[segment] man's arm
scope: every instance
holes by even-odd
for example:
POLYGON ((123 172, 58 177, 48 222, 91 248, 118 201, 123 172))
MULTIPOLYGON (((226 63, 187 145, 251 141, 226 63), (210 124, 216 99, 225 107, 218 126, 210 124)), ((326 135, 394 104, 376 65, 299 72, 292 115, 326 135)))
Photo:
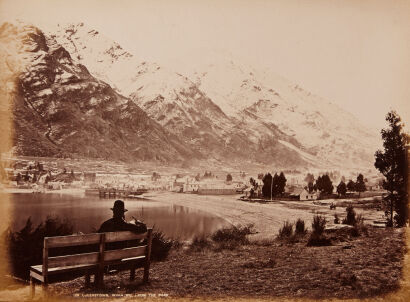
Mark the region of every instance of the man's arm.
POLYGON ((138 234, 147 232, 147 228, 145 224, 137 220, 135 220, 135 223, 126 223, 127 225, 127 230, 131 231, 138 234))

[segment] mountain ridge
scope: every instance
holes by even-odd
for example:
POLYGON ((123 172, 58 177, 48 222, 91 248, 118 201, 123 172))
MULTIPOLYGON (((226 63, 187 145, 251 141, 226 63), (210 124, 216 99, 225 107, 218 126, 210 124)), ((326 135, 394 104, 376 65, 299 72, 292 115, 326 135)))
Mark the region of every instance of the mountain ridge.
POLYGON ((144 111, 153 120, 180 140, 179 146, 191 151, 185 159, 200 158, 204 160, 215 159, 222 165, 235 161, 273 165, 280 168, 313 166, 322 168, 353 167, 372 167, 373 153, 377 144, 375 134, 363 127, 357 119, 340 108, 306 91, 297 85, 273 74, 240 65, 227 58, 210 66, 202 65, 201 70, 183 74, 151 62, 141 62, 116 42, 93 29, 87 27, 82 23, 65 26, 60 26, 48 32, 49 37, 56 40, 71 56, 76 65, 86 66, 92 76, 102 80, 110 85, 116 93, 123 95, 144 111))
POLYGON ((145 112, 130 100, 117 93, 106 83, 93 77, 84 65, 74 62, 69 52, 52 38, 45 35, 36 27, 23 24, 4 23, 0 28, 0 39, 2 47, 0 63, 4 72, 1 79, 3 85, 10 88, 5 96, 12 105, 14 129, 15 154, 26 155, 67 157, 76 156, 124 160, 183 161, 185 157, 196 157, 195 153, 189 149, 176 137, 147 116, 145 112))

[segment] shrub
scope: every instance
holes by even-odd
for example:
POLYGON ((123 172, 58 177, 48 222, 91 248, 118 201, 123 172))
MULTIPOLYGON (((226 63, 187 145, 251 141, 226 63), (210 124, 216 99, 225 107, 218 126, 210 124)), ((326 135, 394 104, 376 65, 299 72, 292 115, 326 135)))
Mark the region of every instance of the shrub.
POLYGON ((305 223, 304 220, 303 220, 299 218, 296 222, 295 227, 295 234, 299 235, 303 235, 306 234, 307 230, 305 227, 305 223))
POLYGON ((355 217, 356 223, 356 224, 360 225, 364 225, 364 216, 363 218, 362 214, 357 214, 356 219, 355 217))
POLYGON ((367 236, 368 232, 367 228, 364 224, 364 217, 360 214, 359 213, 356 217, 356 222, 354 226, 351 231, 351 235, 354 237, 360 236, 362 234, 366 234, 367 236))
POLYGON ((340 222, 340 220, 337 214, 334 215, 335 219, 334 217, 334 222, 335 224, 339 224, 340 222))
POLYGON ((160 261, 166 259, 169 253, 169 252, 173 245, 178 245, 171 239, 167 239, 162 231, 156 229, 153 233, 152 238, 151 255, 151 259, 154 261, 160 261))
POLYGON ((233 250, 237 248, 240 244, 241 242, 234 240, 228 240, 226 241, 218 242, 216 248, 215 246, 215 251, 228 250, 233 250))
POLYGON ((307 246, 320 246, 331 245, 331 243, 330 239, 326 238, 323 234, 326 224, 326 218, 320 215, 315 215, 313 219, 312 226, 312 232, 308 240, 307 246))
POLYGON ((350 235, 353 237, 358 237, 360 234, 360 232, 356 224, 354 227, 350 229, 350 235))
POLYGON ((308 240, 307 246, 327 246, 331 245, 331 240, 328 238, 322 235, 318 235, 314 233, 311 233, 311 235, 308 240))
POLYGON ((221 242, 234 241, 242 244, 246 244, 249 243, 247 236, 247 235, 255 233, 253 224, 248 224, 248 225, 241 227, 243 226, 233 226, 225 228, 218 230, 214 233, 211 235, 211 239, 216 242, 221 242))
POLYGON ((189 247, 189 250, 199 252, 197 251, 202 251, 206 248, 210 247, 211 244, 207 238, 203 236, 199 237, 194 237, 189 247))
POLYGON ((325 229, 326 221, 325 217, 324 217, 320 215, 315 215, 312 224, 312 233, 316 235, 321 236, 323 233, 325 229))
POLYGON ((283 226, 279 229, 278 238, 281 239, 288 238, 292 236, 293 234, 293 223, 292 225, 289 221, 285 221, 283 224, 283 226))
POLYGON ((346 209, 347 214, 345 219, 343 219, 343 224, 351 225, 355 225, 356 223, 356 214, 354 210, 353 206, 349 205, 346 209))
POLYGON ((27 220, 26 225, 19 231, 13 232, 8 229, 6 236, 6 243, 8 247, 10 266, 13 275, 21 278, 28 279, 30 266, 42 263, 42 257, 44 237, 61 236, 69 235, 73 234, 73 225, 67 220, 62 220, 58 217, 54 217, 48 216, 45 221, 41 223, 34 229, 30 216, 27 220))

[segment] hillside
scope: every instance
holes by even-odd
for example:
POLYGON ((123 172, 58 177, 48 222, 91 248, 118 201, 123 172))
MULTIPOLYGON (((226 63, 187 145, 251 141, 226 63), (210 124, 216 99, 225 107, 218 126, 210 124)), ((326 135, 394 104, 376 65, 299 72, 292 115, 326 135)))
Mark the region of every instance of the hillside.
POLYGON ((201 62, 184 75, 177 71, 170 70, 155 63, 141 62, 117 43, 104 35, 80 23, 57 27, 53 32, 54 37, 71 52, 78 61, 90 68, 91 73, 104 79, 146 111, 149 116, 178 136, 203 156, 221 159, 257 162, 282 167, 314 166, 324 168, 370 168, 373 164, 373 155, 379 143, 378 134, 368 129, 356 118, 341 108, 332 104, 271 72, 256 70, 235 62, 228 57, 216 57, 212 63, 201 62))
POLYGON ((123 94, 129 97, 161 125, 176 135, 203 157, 209 160, 215 160, 224 165, 228 165, 233 162, 248 162, 267 163, 285 166, 298 166, 307 164, 296 151, 290 149, 278 141, 278 132, 286 140, 290 140, 276 126, 268 136, 254 139, 254 130, 248 129, 240 120, 229 117, 202 91, 187 77, 177 72, 168 69, 155 63, 141 62, 115 42, 96 31, 88 28, 81 23, 76 25, 60 26, 50 34, 69 50, 77 60, 88 67, 93 74, 105 79, 123 94))
POLYGON ((150 118, 138 105, 115 91, 109 85, 90 74, 85 66, 73 60, 69 52, 52 38, 46 35, 36 27, 23 24, 4 23, 0 28, 0 64, 2 72, 1 86, 8 88, 2 91, 2 107, 12 106, 14 129, 14 148, 16 154, 23 155, 70 157, 86 157, 127 160, 149 160, 161 162, 182 161, 187 157, 192 157, 196 154, 176 137, 150 118))
POLYGON ((235 117, 259 130, 259 135, 263 135, 265 125, 274 125, 288 136, 293 138, 293 141, 284 142, 289 148, 298 149, 299 153, 304 157, 321 162, 327 161, 332 165, 340 164, 359 167, 372 164, 374 160, 374 152, 380 143, 378 134, 364 125, 355 117, 343 109, 307 91, 295 84, 271 72, 255 70, 250 67, 221 59, 217 59, 211 64, 205 64, 200 67, 201 72, 195 72, 191 76, 200 88, 229 116, 235 117))
POLYGON ((9 77, 19 79, 13 95, 15 99, 16 143, 18 154, 67 156, 76 155, 93 157, 148 160, 155 160, 163 162, 180 161, 190 164, 194 158, 204 163, 213 161, 219 165, 272 165, 277 168, 368 169, 373 166, 373 155, 379 143, 377 134, 368 129, 356 118, 339 107, 334 105, 269 71, 256 70, 224 57, 216 57, 213 63, 199 62, 197 66, 183 74, 152 62, 142 62, 111 39, 81 23, 50 29, 45 36, 40 30, 26 26, 24 30, 11 29, 9 25, 2 27, 3 65, 7 66, 9 77), (18 48, 17 56, 13 56, 10 47, 18 48), (17 32, 19 39, 14 41, 10 38, 17 32))

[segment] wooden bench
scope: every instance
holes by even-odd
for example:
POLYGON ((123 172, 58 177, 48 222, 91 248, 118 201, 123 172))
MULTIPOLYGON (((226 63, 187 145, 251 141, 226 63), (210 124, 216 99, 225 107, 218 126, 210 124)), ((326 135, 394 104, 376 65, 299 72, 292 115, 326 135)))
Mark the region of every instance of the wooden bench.
POLYGON ((147 282, 149 277, 150 262, 152 238, 152 227, 143 234, 136 234, 128 231, 124 232, 97 233, 65 236, 49 237, 44 237, 43 259, 43 263, 39 265, 31 266, 30 271, 31 296, 33 297, 35 293, 35 281, 39 281, 46 291, 49 281, 49 277, 57 274, 62 275, 70 273, 85 275, 86 287, 90 282, 90 275, 94 274, 95 278, 95 282, 97 286, 103 286, 103 277, 105 268, 109 266, 114 268, 125 269, 130 269, 130 280, 134 280, 135 276, 135 269, 139 267, 144 267, 144 271, 143 282, 147 282), (98 251, 76 253, 64 252, 64 249, 81 247, 85 248, 95 246, 98 251), (50 249, 57 249, 63 249, 63 255, 55 256, 49 256, 50 249), (129 247, 123 247, 131 241, 138 242, 137 246, 129 247), (106 249, 116 244, 122 247, 115 249, 106 249), (142 246, 140 241, 146 239, 142 246))

